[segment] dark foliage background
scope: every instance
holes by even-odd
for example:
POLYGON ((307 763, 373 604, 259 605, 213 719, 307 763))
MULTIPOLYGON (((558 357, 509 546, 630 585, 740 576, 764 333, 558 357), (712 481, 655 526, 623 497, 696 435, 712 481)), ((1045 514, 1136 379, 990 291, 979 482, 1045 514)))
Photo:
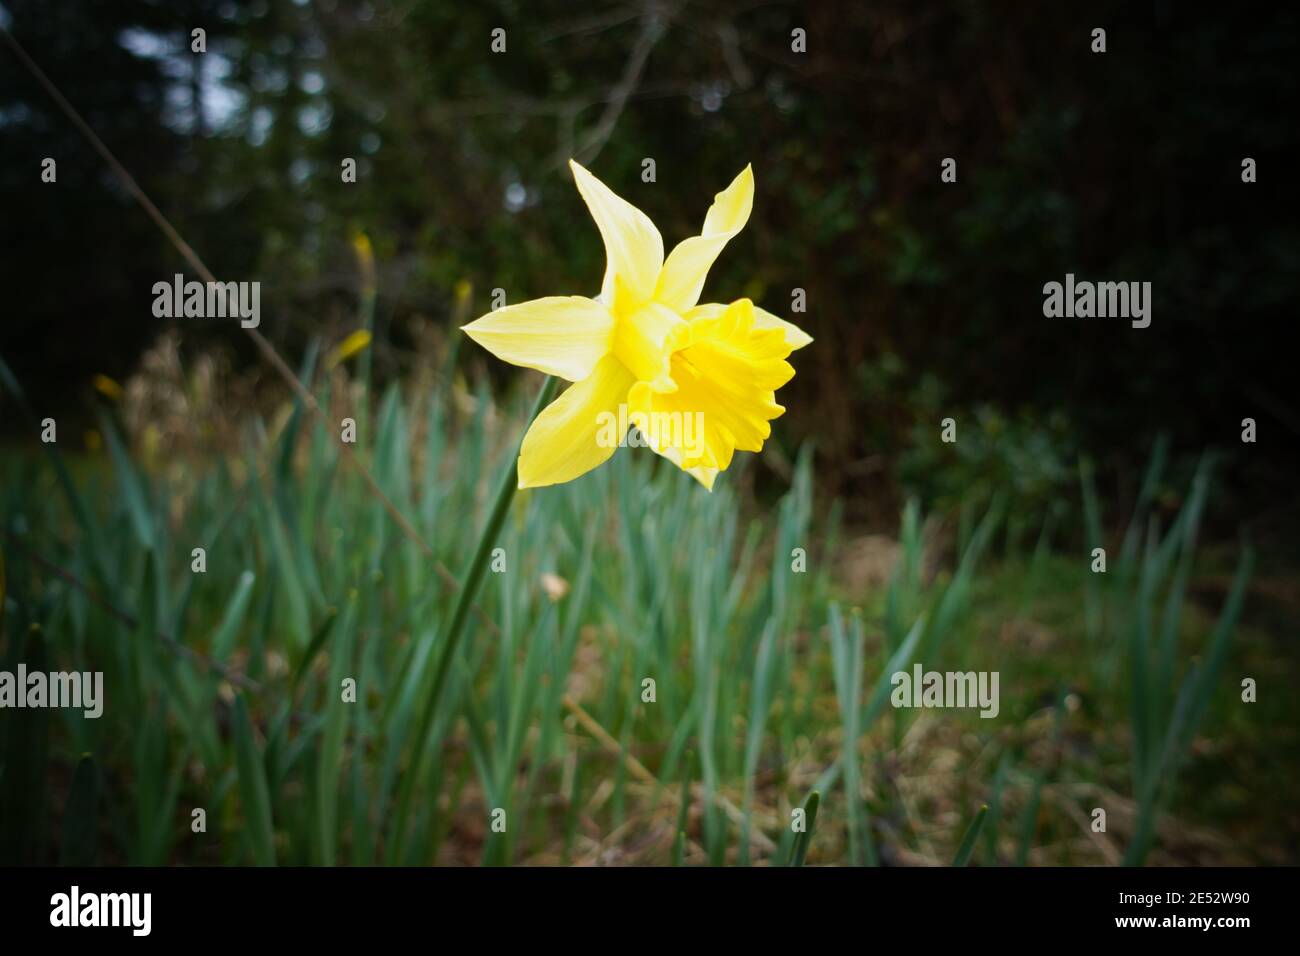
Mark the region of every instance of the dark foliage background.
MULTIPOLYGON (((787 314, 793 287, 807 289, 805 325, 819 341, 801 355, 778 437, 786 449, 809 437, 819 446, 820 478, 861 517, 894 516, 902 489, 945 500, 982 481, 1045 497, 1074 478, 1077 452, 1088 449, 1129 491, 1158 431, 1185 457, 1212 445, 1238 449, 1241 418, 1257 418, 1261 441, 1227 473, 1227 514, 1265 534, 1295 515, 1289 499, 1297 416, 1287 332, 1293 317, 1297 251, 1294 157, 1298 14, 1288 5, 955 3, 454 3, 376 0, 185 0, 181 2, 4 0, 5 22, 220 278, 262 281, 263 332, 296 356, 311 336, 341 336, 353 321, 360 277, 349 239, 359 229, 373 240, 379 265, 377 375, 401 374, 419 334, 449 324, 458 285, 477 313, 497 286, 513 300, 595 287, 603 252, 563 164, 572 154, 655 219, 669 244, 697 230, 710 197, 751 161, 759 184, 753 219, 710 276, 710 298, 750 297, 787 314), (1154 324, 1043 319, 1041 286, 1072 271, 1081 278, 1151 281, 1154 324), (965 456, 937 442, 939 418, 962 422, 965 456), (958 159, 959 183, 940 183, 940 160, 958 159), (359 182, 340 183, 341 158, 358 159, 359 182), (1090 30, 1108 29, 1108 53, 1090 53, 1090 30), (1259 183, 1240 182, 1242 157, 1258 160, 1259 183), (492 28, 507 29, 508 53, 489 52, 492 28), (790 52, 792 28, 808 30, 807 55, 790 52), (207 54, 190 53, 192 28, 207 30, 207 54), (641 182, 642 158, 657 160, 657 183, 641 182)), ((43 406, 76 415, 94 372, 127 377, 159 329, 149 288, 185 265, 7 49, 0 56, 0 186, 5 200, 0 280, 8 293, 0 350, 43 406), (38 182, 42 157, 58 159, 58 186, 38 182)), ((236 328, 184 325, 187 350, 223 347, 248 368, 258 360, 236 328)))
POLYGON ((789 810, 823 788, 812 863, 949 863, 978 805, 989 805, 980 864, 1289 863, 1295 859, 1296 629, 1300 606, 1293 322, 1299 237, 1294 169, 1299 12, 1283 4, 940 2, 285 0, 0 0, 0 26, 19 40, 219 278, 261 282, 262 332, 308 383, 323 415, 310 421, 234 321, 155 319, 152 286, 190 268, 4 41, 0 48, 0 562, 0 667, 74 665, 104 674, 107 720, 25 706, 0 721, 0 862, 769 864, 791 858, 789 810), (622 454, 587 479, 518 500, 500 533, 511 572, 486 576, 473 619, 455 597, 538 377, 494 361, 455 330, 504 290, 508 300, 597 290, 604 251, 565 166, 572 156, 653 217, 669 246, 698 230, 710 199, 750 162, 758 179, 754 216, 709 276, 708 300, 749 296, 781 315, 803 289, 814 345, 798 353, 773 440, 710 496, 651 455, 622 454), (971 713, 939 719, 851 699, 906 663, 1001 673, 1006 706, 996 726, 971 713), (1064 277, 1152 283, 1153 321, 1044 319, 1042 287, 1064 277), (38 418, 58 417, 58 447, 41 443, 7 371, 12 370, 38 418), (472 622, 447 694, 430 669, 453 659, 456 620, 472 622), (366 482, 331 432, 354 415, 366 482), (341 359, 338 345, 373 324, 374 343, 341 359), (498 840, 483 821, 508 805, 512 827, 498 840), (661 681, 654 708, 635 689, 645 673, 661 681), (1099 804, 1112 815, 1104 838, 1086 816, 1099 804), (58 160, 57 184, 40 182, 44 158, 58 160), (1258 183, 1241 182, 1242 158, 1258 162, 1258 183), (945 157, 958 160, 958 182, 940 182, 945 157), (358 182, 340 182, 343 159, 357 160, 358 182), (956 419, 959 442, 940 441, 943 419, 956 419), (210 835, 185 814, 210 809, 210 835), (354 671, 359 699, 337 695, 354 671), (739 821, 707 793, 739 804, 739 821))

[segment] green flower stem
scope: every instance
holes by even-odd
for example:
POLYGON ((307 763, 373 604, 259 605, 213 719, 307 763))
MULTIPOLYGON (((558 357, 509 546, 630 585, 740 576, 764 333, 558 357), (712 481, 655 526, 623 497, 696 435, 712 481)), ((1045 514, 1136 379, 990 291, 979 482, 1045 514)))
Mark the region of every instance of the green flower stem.
MULTIPOLYGON (((405 833, 412 795, 419 775, 428 737, 447 677, 488 564, 489 557, 494 547, 517 488, 517 455, 512 458, 496 492, 493 504, 476 549, 460 587, 451 621, 443 640, 431 687, 421 714, 410 764, 404 772, 392 844, 387 849, 391 861, 405 840, 405 833)), ((528 419, 529 425, 551 401, 557 386, 557 378, 547 376, 528 419)))

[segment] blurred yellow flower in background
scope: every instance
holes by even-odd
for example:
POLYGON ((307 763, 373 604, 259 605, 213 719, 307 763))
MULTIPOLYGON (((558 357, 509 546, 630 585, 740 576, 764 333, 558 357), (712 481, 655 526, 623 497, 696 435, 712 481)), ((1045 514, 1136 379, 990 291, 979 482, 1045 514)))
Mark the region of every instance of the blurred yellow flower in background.
POLYGON ((352 241, 353 248, 358 260, 358 264, 361 274, 363 293, 373 294, 376 285, 374 256, 371 241, 366 233, 358 231, 354 235, 352 241))
POLYGON ((121 385, 107 375, 97 374, 92 378, 92 387, 103 396, 114 402, 120 401, 123 395, 123 389, 121 385))
POLYGON ((368 347, 373 339, 369 331, 362 329, 350 333, 330 354, 327 360, 327 367, 333 369, 343 362, 359 353, 368 347))

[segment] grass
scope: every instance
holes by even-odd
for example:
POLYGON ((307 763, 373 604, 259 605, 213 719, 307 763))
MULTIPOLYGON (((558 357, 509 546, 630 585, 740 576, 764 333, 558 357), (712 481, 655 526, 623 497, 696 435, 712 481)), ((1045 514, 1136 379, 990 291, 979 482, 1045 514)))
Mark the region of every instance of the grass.
MULTIPOLYGON (((1274 742, 1240 721, 1235 682, 1226 677, 1251 569, 1248 549, 1220 611, 1191 602, 1198 526, 1211 497, 1208 461, 1163 534, 1145 494, 1106 575, 1089 572, 1091 541, 1105 541, 1088 467, 1081 483, 1088 549, 1043 534, 1031 555, 997 556, 1014 502, 969 503, 949 561, 933 561, 920 508, 910 503, 900 521, 899 556, 885 585, 850 591, 839 564, 839 509, 815 497, 812 448, 799 453, 787 491, 769 508, 742 496, 744 473, 729 473, 711 495, 645 450, 627 450, 576 483, 518 494, 491 546, 501 549, 438 679, 457 609, 456 575, 467 567, 520 434, 520 410, 456 383, 449 363, 438 386, 388 390, 360 422, 357 452, 429 550, 410 539, 338 453, 338 433, 293 407, 270 421, 249 416, 238 453, 149 469, 106 412, 101 421, 105 453, 85 460, 39 444, 5 459, 0 503, 8 589, 0 665, 104 671, 107 706, 98 721, 71 710, 0 711, 0 861, 249 864, 937 864, 1171 862, 1187 852, 1187 835, 1234 830, 1248 813, 1228 800, 1218 818, 1204 820, 1179 784, 1180 769, 1204 779, 1201 751, 1220 732, 1251 754, 1268 754, 1274 742), (931 670, 999 670, 1003 705, 995 721, 966 712, 894 710, 889 675, 918 661, 931 670), (1108 833, 1092 833, 1089 812, 1108 807, 1108 833), (808 807, 805 834, 790 827, 797 806, 808 807), (205 549, 206 571, 193 572, 194 548, 205 549)), ((1267 830, 1232 848, 1213 839, 1195 851, 1210 861, 1271 858, 1267 830)), ((357 404, 336 376, 321 378, 314 390, 331 423, 357 404)), ((21 408, 20 384, 0 365, 10 401, 21 408)), ((314 348, 301 371, 313 380, 314 348)))

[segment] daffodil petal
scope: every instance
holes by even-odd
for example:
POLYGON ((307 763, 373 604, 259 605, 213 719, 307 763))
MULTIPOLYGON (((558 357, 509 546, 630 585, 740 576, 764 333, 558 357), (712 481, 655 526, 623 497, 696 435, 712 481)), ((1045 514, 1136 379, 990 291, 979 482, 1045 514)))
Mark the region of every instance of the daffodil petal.
POLYGON ((670 377, 670 343, 687 330, 687 323, 675 312, 657 303, 651 302, 629 315, 620 317, 616 324, 611 345, 612 351, 640 381, 653 382, 658 390, 671 390, 673 386, 670 377))
POLYGON ((536 299, 498 309, 462 327, 464 332, 498 358, 509 363, 534 369, 575 382, 586 379, 611 347, 614 319, 605 305, 592 299, 578 296, 558 297, 536 299))
POLYGON ((756 306, 754 310, 754 327, 761 329, 777 329, 781 330, 792 351, 800 349, 814 341, 810 335, 794 324, 756 306))
POLYGON ((751 166, 747 166, 726 189, 717 194, 706 216, 701 234, 682 241, 669 254, 658 277, 655 292, 655 300, 682 313, 690 309, 698 302, 708 272, 728 241, 740 232, 749 219, 753 205, 754 183, 751 166))
POLYGON ((715 480, 720 471, 719 469, 705 466, 697 466, 683 469, 688 474, 692 476, 710 492, 713 490, 715 480))
MULTIPOLYGON (((779 329, 783 332, 786 342, 792 351, 801 349, 815 340, 796 325, 756 306, 753 308, 755 328, 766 329, 779 329)), ((715 318, 723 313, 728 306, 718 303, 710 303, 696 306, 683 315, 688 322, 700 318, 715 318)))
POLYGON ((611 414, 617 422, 620 404, 626 402, 628 391, 636 379, 615 356, 609 355, 599 361, 590 376, 570 387, 538 415, 525 435, 518 461, 518 488, 546 486, 569 481, 600 465, 612 456, 622 437, 606 416, 611 414))
POLYGON ((657 454, 671 462, 680 469, 690 475, 711 492, 717 476, 722 469, 712 465, 701 464, 689 465, 685 463, 689 453, 680 442, 662 441, 663 433, 655 430, 652 423, 645 422, 642 416, 652 410, 654 394, 647 383, 637 382, 630 391, 628 398, 629 418, 635 424, 639 422, 638 427, 645 445, 657 454))
POLYGON ((583 167, 571 159, 570 164, 578 188, 603 238, 607 256, 607 265, 602 285, 601 299, 612 305, 615 275, 620 277, 638 303, 648 301, 652 296, 664 258, 662 238, 650 218, 634 206, 618 196, 583 167))
POLYGON ((651 446, 654 451, 695 479, 710 492, 713 490, 716 478, 721 472, 720 468, 702 465, 683 467, 681 451, 672 446, 665 446, 661 448, 655 448, 651 446))

